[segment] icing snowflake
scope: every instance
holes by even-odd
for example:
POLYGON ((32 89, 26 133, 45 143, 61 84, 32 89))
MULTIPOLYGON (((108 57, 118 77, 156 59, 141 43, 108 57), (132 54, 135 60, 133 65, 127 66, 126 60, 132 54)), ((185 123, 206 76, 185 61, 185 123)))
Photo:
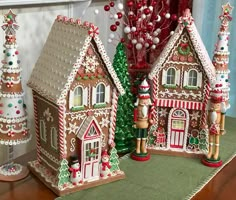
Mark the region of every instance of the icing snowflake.
POLYGON ((67 130, 69 131, 69 134, 74 133, 75 134, 78 128, 78 127, 75 122, 74 124, 70 123, 69 123, 69 126, 67 130))
POLYGON ((194 111, 192 112, 194 113, 190 114, 191 118, 191 120, 198 120, 198 119, 200 116, 198 111, 194 111))
POLYGON ((100 124, 102 128, 104 127, 108 127, 108 124, 111 122, 107 119, 109 118, 102 118, 102 121, 98 123, 100 124))
POLYGON ((86 73, 91 72, 93 72, 94 73, 96 68, 99 64, 99 61, 98 63, 96 55, 91 55, 93 56, 86 56, 85 58, 85 62, 83 64, 84 68, 85 66, 85 71, 86 73))
POLYGON ((159 111, 160 117, 163 117, 161 116, 166 117, 166 115, 168 115, 167 109, 165 108, 161 108, 161 110, 159 111))

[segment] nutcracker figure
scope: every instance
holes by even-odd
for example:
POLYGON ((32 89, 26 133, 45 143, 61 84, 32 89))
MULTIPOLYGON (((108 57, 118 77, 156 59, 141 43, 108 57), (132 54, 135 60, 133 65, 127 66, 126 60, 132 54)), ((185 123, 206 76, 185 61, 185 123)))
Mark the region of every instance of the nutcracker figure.
POLYGON ((223 94, 222 89, 215 88, 211 93, 211 97, 209 109, 208 130, 209 128, 209 148, 208 153, 204 159, 202 161, 203 164, 210 167, 218 167, 222 165, 222 161, 219 156, 220 136, 224 134, 225 132, 224 128, 225 126, 225 119, 226 107, 225 102, 223 98, 223 94))
POLYGON ((136 103, 135 102, 134 117, 134 126, 136 129, 136 150, 131 154, 131 158, 138 161, 145 161, 150 159, 150 155, 147 151, 146 146, 147 136, 149 125, 150 124, 152 124, 152 120, 150 117, 149 111, 152 104, 149 92, 150 87, 146 80, 147 79, 144 79, 139 87, 138 97, 136 103))

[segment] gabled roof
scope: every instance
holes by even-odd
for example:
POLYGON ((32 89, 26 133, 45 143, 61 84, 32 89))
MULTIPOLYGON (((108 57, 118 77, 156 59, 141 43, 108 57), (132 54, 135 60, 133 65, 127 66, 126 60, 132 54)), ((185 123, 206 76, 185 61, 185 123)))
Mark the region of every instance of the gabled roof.
POLYGON ((83 140, 83 137, 85 133, 87 133, 89 127, 92 122, 94 121, 95 124, 98 129, 98 130, 100 133, 101 135, 102 131, 95 117, 93 116, 88 116, 84 121, 80 128, 78 130, 76 134, 79 139, 83 140))
POLYGON ((214 67, 205 47, 198 32, 194 23, 194 19, 193 19, 189 10, 187 8, 183 16, 179 18, 178 25, 174 33, 164 48, 162 52, 155 62, 154 61, 153 67, 150 73, 149 74, 149 79, 153 79, 157 72, 161 70, 163 64, 166 60, 170 52, 174 46, 176 42, 180 37, 186 28, 194 48, 198 56, 203 67, 210 82, 211 83, 215 81, 215 67, 214 67))
POLYGON ((102 59, 106 66, 105 66, 120 94, 124 94, 124 90, 116 74, 103 45, 98 35, 99 33, 98 28, 92 24, 87 22, 81 24, 80 20, 68 19, 62 16, 58 16, 53 25, 50 32, 45 45, 44 46, 40 56, 37 61, 30 78, 28 84, 31 88, 51 101, 57 104, 64 103, 68 91, 84 58, 85 55, 91 41, 94 40, 102 59))

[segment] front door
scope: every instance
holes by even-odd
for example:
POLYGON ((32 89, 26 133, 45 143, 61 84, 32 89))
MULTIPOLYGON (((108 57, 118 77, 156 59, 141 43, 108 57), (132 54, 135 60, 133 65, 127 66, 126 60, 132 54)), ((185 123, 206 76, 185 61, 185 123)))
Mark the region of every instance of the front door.
POLYGON ((84 161, 84 171, 83 175, 84 180, 94 180, 99 178, 99 164, 101 152, 101 150, 100 146, 101 146, 100 142, 100 138, 98 138, 96 139, 84 141, 84 157, 83 155, 84 161))
POLYGON ((187 110, 183 109, 173 109, 169 116, 169 121, 170 125, 169 130, 169 148, 177 150, 184 149, 186 145, 185 143, 186 141, 187 127, 188 120, 187 116, 188 114, 187 110))
POLYGON ((182 149, 184 145, 184 135, 185 125, 186 121, 185 120, 173 119, 171 124, 171 128, 170 143, 170 147, 173 148, 180 148, 182 149))

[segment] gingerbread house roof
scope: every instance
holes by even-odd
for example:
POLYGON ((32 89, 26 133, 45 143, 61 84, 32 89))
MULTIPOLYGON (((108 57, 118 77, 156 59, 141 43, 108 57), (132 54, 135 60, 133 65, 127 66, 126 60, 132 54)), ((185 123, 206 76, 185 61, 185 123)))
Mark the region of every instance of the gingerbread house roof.
POLYGON ((28 84, 31 88, 49 100, 57 104, 60 104, 64 102, 70 87, 83 60, 90 43, 92 39, 95 43, 103 61, 112 79, 120 94, 124 94, 124 90, 116 74, 103 45, 98 35, 99 34, 98 27, 85 21, 82 25, 80 20, 69 19, 66 17, 58 16, 53 25, 50 32, 45 45, 29 79, 28 84))
POLYGON ((184 30, 186 28, 194 48, 198 56, 203 67, 210 82, 211 83, 215 81, 215 73, 216 75, 215 69, 210 58, 206 49, 196 28, 194 21, 189 10, 190 9, 186 9, 183 16, 179 18, 178 25, 174 33, 164 48, 162 52, 155 62, 154 61, 153 67, 150 73, 149 74, 149 79, 153 79, 157 73, 157 72, 161 70, 163 66, 163 64, 166 60, 170 52, 182 34, 184 30))
POLYGON ((93 116, 88 116, 84 121, 80 128, 78 130, 76 134, 79 139, 83 140, 84 133, 86 133, 87 132, 90 125, 94 120, 94 122, 99 132, 102 133, 102 130, 100 128, 100 126, 99 126, 97 121, 95 117, 93 116))

